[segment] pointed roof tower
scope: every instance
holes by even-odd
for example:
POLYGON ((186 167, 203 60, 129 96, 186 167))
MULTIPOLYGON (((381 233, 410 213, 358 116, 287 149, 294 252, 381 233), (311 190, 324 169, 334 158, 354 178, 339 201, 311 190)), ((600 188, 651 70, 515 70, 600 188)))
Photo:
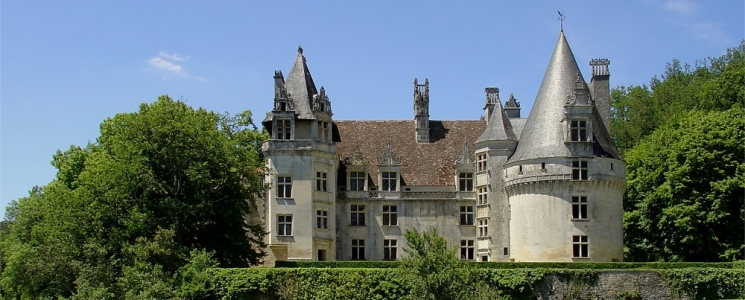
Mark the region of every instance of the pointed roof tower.
MULTIPOLYGON (((575 94, 577 78, 583 78, 577 63, 564 34, 562 30, 556 45, 529 116, 522 132, 521 137, 514 155, 509 159, 508 163, 539 158, 572 156, 571 152, 565 143, 566 122, 565 107, 568 98, 575 94)), ((592 152, 592 156, 602 156, 620 159, 620 155, 613 147, 607 132, 601 122, 593 122, 599 126, 593 126, 594 143, 592 152)), ((596 108, 592 108, 592 120, 601 120, 596 108)), ((587 84, 582 80, 581 85, 586 90, 587 84)))
POLYGON ((295 61, 285 83, 285 88, 289 93, 294 102, 295 110, 298 116, 298 119, 315 119, 311 105, 313 98, 318 92, 306 63, 302 47, 298 47, 298 53, 295 61))
POLYGON ((510 122, 502 107, 501 103, 498 99, 492 103, 487 102, 487 106, 488 114, 487 118, 488 122, 486 128, 479 138, 475 142, 476 144, 481 142, 488 141, 506 140, 517 141, 517 139, 515 135, 510 122), (488 107, 491 103, 492 107, 488 107))

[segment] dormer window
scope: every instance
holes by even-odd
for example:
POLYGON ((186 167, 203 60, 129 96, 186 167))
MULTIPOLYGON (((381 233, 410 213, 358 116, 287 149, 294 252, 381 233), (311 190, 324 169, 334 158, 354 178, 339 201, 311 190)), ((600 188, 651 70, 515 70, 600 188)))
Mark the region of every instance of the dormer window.
POLYGON ((349 190, 354 191, 363 191, 365 187, 365 173, 363 172, 349 172, 349 190))
POLYGON ((583 142, 588 141, 587 126, 587 120, 572 120, 570 124, 570 137, 571 141, 576 142, 583 142))
POLYGON ((277 131, 276 129, 275 138, 278 140, 287 140, 291 139, 291 135, 292 129, 291 124, 291 120, 277 120, 276 123, 277 131))
POLYGON ((398 176, 396 172, 382 172, 381 177, 382 177, 382 181, 381 185, 383 191, 397 191, 397 182, 398 176))
POLYGON ((459 173, 459 181, 458 185, 459 191, 473 191, 473 173, 469 173, 461 172, 463 173, 459 173))

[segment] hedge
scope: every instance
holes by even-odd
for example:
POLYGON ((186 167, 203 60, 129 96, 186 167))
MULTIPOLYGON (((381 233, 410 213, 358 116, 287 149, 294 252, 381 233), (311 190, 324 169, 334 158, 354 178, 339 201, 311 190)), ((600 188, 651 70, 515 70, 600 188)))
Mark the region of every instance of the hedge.
MULTIPOLYGON (((594 269, 598 270, 621 269, 646 269, 650 270, 667 269, 698 268, 720 268, 724 269, 735 268, 742 268, 742 262, 715 262, 711 263, 697 262, 590 262, 586 263, 582 262, 514 262, 470 262, 466 264, 473 268, 496 269, 510 269, 521 268, 534 269, 538 268, 547 269, 594 269)), ((397 268, 401 265, 399 261, 278 261, 274 264, 276 268, 397 268)))
MULTIPOLYGON (((214 297, 220 299, 420 299, 416 285, 417 279, 403 269, 383 268, 253 268, 249 269, 208 269, 209 285, 214 297)), ((475 298, 523 299, 530 295, 535 287, 548 275, 555 275, 593 286, 601 271, 589 269, 570 269, 520 268, 514 269, 476 268, 467 270, 471 285, 463 288, 475 298), (478 287, 488 286, 491 297, 484 297, 478 287)), ((745 297, 745 269, 719 268, 670 268, 655 270, 668 284, 674 295, 700 299, 741 298, 745 297)))

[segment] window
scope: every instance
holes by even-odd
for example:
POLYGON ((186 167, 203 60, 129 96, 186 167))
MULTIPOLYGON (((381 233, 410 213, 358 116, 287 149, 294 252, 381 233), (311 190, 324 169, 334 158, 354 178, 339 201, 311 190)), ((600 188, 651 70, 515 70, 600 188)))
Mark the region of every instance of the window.
POLYGON ((397 226, 397 206, 395 205, 384 205, 383 208, 383 225, 388 226, 397 226))
POLYGON ((587 209, 587 197, 585 196, 573 196, 572 199, 572 213, 573 219, 586 219, 588 218, 587 209))
POLYGON ((474 240, 461 240, 461 259, 466 260, 473 260, 474 258, 474 240))
POLYGON ((488 223, 487 219, 481 219, 478 221, 479 237, 484 237, 488 236, 488 223))
POLYGON ((350 172, 350 190, 355 191, 363 191, 364 189, 364 172, 350 172))
POLYGON ((481 205, 487 204, 487 187, 480 187, 477 189, 478 197, 478 204, 481 205))
POLYGON ((328 131, 329 123, 327 122, 319 121, 318 124, 318 130, 319 140, 323 142, 326 142, 328 137, 328 131))
POLYGON ((351 205, 351 226, 365 226, 365 206, 363 205, 351 205))
POLYGON ((355 260, 364 260, 365 258, 365 244, 363 239, 352 239, 352 259, 355 260))
POLYGON ((327 229, 328 227, 328 211, 322 210, 317 210, 316 228, 327 229))
POLYGON ((291 120, 277 120, 277 126, 276 139, 281 140, 287 140, 291 139, 291 120))
POLYGON ((570 131, 571 135, 571 141, 586 141, 588 140, 587 135, 587 121, 585 120, 572 120, 571 123, 570 131))
POLYGON ((474 211, 473 206, 460 206, 460 225, 474 225, 474 211))
POLYGON ((277 217, 278 231, 278 236, 291 236, 292 234, 292 215, 278 215, 277 217))
POLYGON ((546 169, 546 165, 545 162, 542 162, 541 165, 541 170, 545 170, 546 169))
POLYGON ((485 154, 479 154, 477 157, 477 172, 486 171, 486 159, 487 155, 485 154))
POLYGON ((488 261, 488 256, 484 256, 486 255, 482 256, 481 257, 481 261, 484 262, 488 262, 489 260, 488 261))
POLYGON ((389 239, 385 240, 384 241, 384 260, 396 260, 397 258, 397 240, 393 239, 387 240, 389 239))
POLYGON ((504 247, 503 250, 503 255, 509 255, 508 247, 504 247))
POLYGON ((291 192, 292 190, 292 181, 291 177, 283 177, 281 176, 277 178, 277 185, 278 183, 277 193, 278 197, 283 198, 291 198, 292 194, 291 192))
POLYGON ((588 237, 583 235, 576 235, 574 236, 573 237, 573 257, 578 258, 585 258, 589 257, 588 241, 588 237))
POLYGON ((473 173, 459 173, 459 191, 473 191, 473 173))
POLYGON ((327 173, 323 172, 316 172, 316 190, 319 191, 327 191, 327 173))
POLYGON ((612 163, 610 163, 610 170, 614 170, 614 164, 612 163))
POLYGON ((396 191, 397 189, 397 173, 395 172, 383 172, 382 175, 382 190, 385 191, 396 191))
POLYGON ((572 179, 575 180, 587 180, 588 178, 588 165, 587 161, 573 161, 572 164, 572 179))

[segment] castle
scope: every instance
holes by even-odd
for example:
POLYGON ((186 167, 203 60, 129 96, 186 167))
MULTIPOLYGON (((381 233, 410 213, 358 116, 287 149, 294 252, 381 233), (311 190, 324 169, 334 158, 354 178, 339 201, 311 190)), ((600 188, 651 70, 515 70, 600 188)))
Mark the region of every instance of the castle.
POLYGON ((267 265, 277 260, 394 260, 402 257, 406 243, 404 234, 407 229, 429 230, 435 227, 462 259, 478 261, 622 261, 622 197, 625 190, 625 162, 610 141, 610 104, 608 59, 595 59, 590 62, 593 77, 586 83, 562 30, 528 118, 521 118, 520 105, 512 96, 502 105, 498 88, 487 87, 482 121, 438 121, 429 119, 429 81, 414 81, 413 105, 414 121, 340 121, 332 119, 331 103, 323 87, 317 90, 301 48, 286 80, 281 71, 276 71, 274 108, 262 123, 272 137, 261 146, 268 163, 267 188, 259 214, 266 231, 267 265))

